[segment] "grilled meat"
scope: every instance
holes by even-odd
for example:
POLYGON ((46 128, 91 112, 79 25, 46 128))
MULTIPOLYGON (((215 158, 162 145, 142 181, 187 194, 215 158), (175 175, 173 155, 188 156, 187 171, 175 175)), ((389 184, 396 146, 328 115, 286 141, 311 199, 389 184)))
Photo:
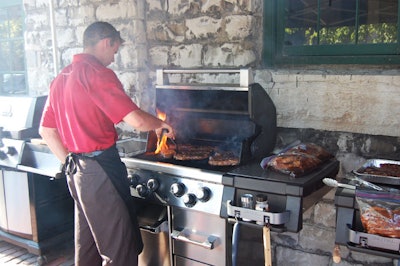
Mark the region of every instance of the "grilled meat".
POLYGON ((207 162, 211 165, 216 166, 231 166, 238 165, 240 160, 239 161, 239 157, 232 152, 230 151, 226 151, 228 152, 216 152, 209 157, 209 161, 207 162))
POLYGON ((174 159, 177 160, 201 160, 208 159, 214 148, 211 146, 199 146, 187 144, 179 144, 178 147, 176 154, 174 155, 174 159))

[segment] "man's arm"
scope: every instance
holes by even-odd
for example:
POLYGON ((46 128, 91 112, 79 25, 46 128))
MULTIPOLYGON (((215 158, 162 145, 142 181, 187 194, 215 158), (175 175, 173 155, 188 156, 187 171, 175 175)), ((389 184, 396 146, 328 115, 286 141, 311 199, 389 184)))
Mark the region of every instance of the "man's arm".
POLYGON ((68 150, 64 147, 57 129, 55 128, 50 128, 41 126, 39 129, 39 133, 50 149, 63 164, 65 161, 65 159, 68 154, 68 150))
POLYGON ((127 123, 134 128, 140 131, 145 131, 156 130, 157 135, 159 136, 163 128, 167 129, 168 131, 169 132, 165 133, 167 137, 174 139, 175 138, 174 133, 174 132, 171 126, 163 121, 152 115, 142 110, 138 109, 127 114, 123 119, 123 121, 127 123))

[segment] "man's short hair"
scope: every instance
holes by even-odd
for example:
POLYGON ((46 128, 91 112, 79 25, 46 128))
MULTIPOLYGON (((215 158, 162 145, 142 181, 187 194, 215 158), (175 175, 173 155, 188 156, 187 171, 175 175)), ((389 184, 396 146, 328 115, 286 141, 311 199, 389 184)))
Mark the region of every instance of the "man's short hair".
POLYGON ((111 38, 112 42, 119 41, 121 44, 125 41, 121 38, 119 30, 118 32, 110 23, 99 21, 95 22, 88 26, 84 32, 83 39, 83 45, 84 47, 88 47, 96 45, 100 40, 107 38, 111 38))

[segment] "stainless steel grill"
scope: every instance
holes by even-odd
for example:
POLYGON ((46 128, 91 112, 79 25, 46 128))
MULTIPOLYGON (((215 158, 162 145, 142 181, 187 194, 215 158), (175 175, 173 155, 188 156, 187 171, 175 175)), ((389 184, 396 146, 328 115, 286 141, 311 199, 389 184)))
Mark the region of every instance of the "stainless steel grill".
MULTIPOLYGON (((144 140, 133 139, 120 141, 118 147, 121 155, 125 155, 123 161, 128 169, 131 183, 131 194, 145 204, 154 204, 160 207, 168 226, 164 231, 163 238, 167 235, 169 240, 165 244, 164 252, 160 258, 159 265, 190 265, 195 262, 201 265, 232 265, 232 222, 244 219, 270 223, 273 230, 298 232, 302 227, 302 213, 307 201, 311 205, 316 199, 317 192, 324 188, 321 178, 336 176, 339 164, 336 160, 331 160, 312 173, 297 179, 262 169, 259 164, 260 160, 271 153, 275 147, 276 133, 276 112, 274 104, 266 92, 260 85, 253 82, 250 70, 217 70, 157 70, 156 107, 166 114, 167 120, 176 129, 176 142, 200 145, 209 145, 224 150, 231 149, 240 156, 239 166, 210 166, 207 160, 185 161, 163 158, 154 154, 156 140, 150 135, 144 140), (260 193, 268 195, 272 212, 263 212, 242 208, 239 203, 241 195, 247 193, 255 195, 260 193), (220 84, 206 82, 227 74, 229 82, 220 84), (142 150, 135 154, 134 149, 142 150), (168 257, 168 262, 163 258, 168 257)), ((149 226, 142 223, 142 232, 145 242, 144 253, 139 258, 146 263, 150 257, 159 256, 148 249, 155 249, 146 244, 149 226)), ((257 230, 262 227, 251 222, 247 223, 257 230)), ((152 228, 152 232, 161 230, 152 228)), ((158 220, 153 224, 161 224, 158 220)))
POLYGON ((38 126, 40 121, 41 111, 45 103, 46 97, 12 97, 0 96, 0 166, 15 168, 20 164, 24 145, 28 139, 38 137, 38 126))
POLYGON ((59 244, 73 237, 73 202, 70 196, 64 179, 52 180, 59 171, 61 164, 51 152, 46 145, 36 144, 32 141, 39 138, 38 130, 41 116, 47 96, 31 97, 27 96, 9 97, 0 97, 0 239, 27 248, 29 252, 39 255, 46 252, 55 245, 59 244))

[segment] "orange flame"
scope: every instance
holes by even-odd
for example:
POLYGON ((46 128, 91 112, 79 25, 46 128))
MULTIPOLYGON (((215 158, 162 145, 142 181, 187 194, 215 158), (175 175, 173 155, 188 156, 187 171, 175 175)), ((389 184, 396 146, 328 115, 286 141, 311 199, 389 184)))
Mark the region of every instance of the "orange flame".
POLYGON ((166 113, 161 111, 162 110, 156 109, 157 117, 163 121, 167 120, 166 119, 166 113))
POLYGON ((163 135, 161 139, 157 143, 157 149, 155 150, 155 154, 157 154, 165 150, 168 150, 169 148, 167 144, 167 136, 165 135, 163 135))
MULTIPOLYGON (((159 154, 161 152, 169 149, 167 142, 168 137, 166 135, 162 135, 161 139, 159 138, 158 137, 157 143, 157 147, 155 151, 155 154, 159 154)), ((166 119, 166 113, 161 111, 158 109, 156 109, 157 115, 157 117, 163 121, 167 120, 166 119)))

